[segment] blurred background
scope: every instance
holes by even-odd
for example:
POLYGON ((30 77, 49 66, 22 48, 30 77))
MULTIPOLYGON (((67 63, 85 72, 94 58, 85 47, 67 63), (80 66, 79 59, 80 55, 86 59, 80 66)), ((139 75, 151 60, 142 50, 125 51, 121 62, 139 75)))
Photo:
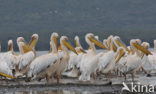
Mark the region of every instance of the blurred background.
POLYGON ((64 35, 68 36, 71 42, 74 43, 74 38, 77 34, 80 38, 81 43, 84 48, 88 47, 84 39, 85 34, 90 32, 98 35, 101 41, 106 38, 110 35, 116 35, 120 36, 123 41, 129 46, 129 40, 133 38, 139 38, 143 40, 151 43, 151 47, 153 47, 153 40, 156 39, 156 0, 0 0, 0 40, 2 47, 2 51, 7 51, 7 42, 9 39, 13 39, 15 45, 14 50, 18 50, 16 43, 16 37, 20 36, 24 37, 28 42, 32 34, 35 33, 39 34, 39 42, 37 43, 36 50, 49 50, 49 42, 50 36, 52 32, 58 32, 60 36, 64 35))

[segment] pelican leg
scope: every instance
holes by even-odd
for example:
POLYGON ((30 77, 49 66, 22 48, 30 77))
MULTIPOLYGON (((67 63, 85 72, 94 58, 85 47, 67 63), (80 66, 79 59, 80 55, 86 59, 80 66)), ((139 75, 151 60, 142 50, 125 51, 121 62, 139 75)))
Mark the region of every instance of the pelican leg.
POLYGON ((124 73, 123 73, 125 81, 126 80, 127 80, 126 74, 124 73))
POLYGON ((122 77, 122 73, 120 71, 120 77, 122 77))
POLYGON ((94 82, 96 82, 96 73, 93 73, 94 82))
POLYGON ((30 82, 29 78, 28 77, 28 73, 26 71, 26 80, 24 81, 29 82, 30 82))
POLYGON ((48 84, 50 83, 50 79, 49 75, 46 75, 46 80, 48 84))
POLYGON ((51 79, 54 80, 54 76, 52 76, 51 79))
POLYGON ((142 71, 146 74, 147 74, 147 71, 143 68, 145 67, 141 67, 142 71))
POLYGON ((115 76, 118 76, 118 69, 113 72, 115 72, 115 76))
POLYGON ((57 84, 59 84, 60 78, 60 74, 57 74, 57 84))
POLYGON ((99 78, 101 81, 102 77, 102 72, 100 70, 99 74, 99 78))
POLYGON ((134 73, 131 74, 133 83, 134 83, 134 73))

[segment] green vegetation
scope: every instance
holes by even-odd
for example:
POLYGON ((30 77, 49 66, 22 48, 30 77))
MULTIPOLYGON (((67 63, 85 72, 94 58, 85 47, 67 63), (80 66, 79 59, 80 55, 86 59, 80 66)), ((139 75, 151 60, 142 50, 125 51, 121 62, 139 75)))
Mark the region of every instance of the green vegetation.
MULTIPOLYGON (((78 35, 79 36, 83 47, 87 48, 87 44, 84 40, 84 35, 89 32, 91 32, 99 36, 101 41, 106 38, 111 34, 120 36, 122 40, 128 44, 130 39, 135 38, 140 38, 144 41, 150 42, 153 47, 153 41, 156 35, 156 11, 155 0, 149 0, 151 1, 145 0, 2 0, 0 3, 0 41, 2 45, 2 50, 6 52, 7 46, 7 42, 9 39, 13 39, 15 45, 17 36, 22 36, 28 41, 30 40, 30 36, 34 33, 39 34, 39 41, 37 45, 37 50, 49 50, 49 39, 52 32, 58 32, 60 36, 63 35, 67 35, 73 44, 74 35, 78 35)), ((14 46, 15 50, 18 50, 17 45, 14 46)))

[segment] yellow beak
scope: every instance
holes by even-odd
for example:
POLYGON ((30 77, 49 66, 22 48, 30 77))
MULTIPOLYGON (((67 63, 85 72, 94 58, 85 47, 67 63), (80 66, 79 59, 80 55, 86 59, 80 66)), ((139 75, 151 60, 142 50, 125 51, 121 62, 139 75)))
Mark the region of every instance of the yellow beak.
POLYGON ((115 52, 117 51, 117 48, 113 42, 112 44, 114 53, 115 52))
POLYGON ((65 40, 63 40, 63 45, 70 49, 72 51, 76 54, 78 55, 76 51, 72 45, 68 42, 65 40))
POLYGON ((58 42, 58 37, 54 37, 54 42, 57 49, 58 47, 58 43, 57 40, 58 42))
POLYGON ((125 44, 125 43, 120 40, 116 40, 116 42, 120 47, 124 47, 126 50, 126 51, 130 52, 126 45, 125 44))
POLYGON ((62 50, 61 44, 58 49, 58 50, 62 50))
POLYGON ((12 51, 13 49, 13 44, 10 44, 8 47, 8 51, 12 51))
POLYGON ((124 56, 125 53, 123 49, 122 48, 116 58, 115 63, 115 64, 120 60, 122 56, 124 56))
POLYGON ((85 50, 81 49, 80 48, 79 52, 82 53, 86 54, 87 52, 85 50))
POLYGON ((130 54, 134 55, 135 52, 134 49, 130 48, 130 51, 127 53, 130 54))
POLYGON ((96 45, 101 48, 106 49, 106 48, 103 44, 103 43, 98 40, 97 39, 93 37, 89 37, 88 39, 96 45))
POLYGON ((111 44, 112 40, 111 38, 108 42, 108 47, 110 51, 111 49, 111 44))
POLYGON ((22 46, 22 48, 25 54, 26 53, 30 51, 33 51, 31 47, 25 42, 24 41, 24 46, 22 46))
POLYGON ((152 55, 152 53, 148 50, 146 49, 142 46, 137 43, 133 43, 133 45, 134 47, 142 52, 147 55, 152 55))
POLYGON ((0 75, 8 78, 14 79, 16 77, 13 77, 13 76, 2 73, 0 73, 0 75))
POLYGON ((36 44, 38 40, 36 37, 32 37, 29 43, 30 47, 34 49, 36 44))

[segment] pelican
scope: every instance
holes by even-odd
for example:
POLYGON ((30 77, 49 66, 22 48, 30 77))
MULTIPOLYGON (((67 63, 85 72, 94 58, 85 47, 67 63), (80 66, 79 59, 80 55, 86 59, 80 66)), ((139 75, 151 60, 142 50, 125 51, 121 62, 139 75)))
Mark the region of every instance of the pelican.
POLYGON ((151 52, 150 52, 146 49, 140 45, 136 39, 134 39, 130 41, 130 43, 131 47, 135 50, 135 54, 126 54, 125 59, 124 57, 125 61, 125 64, 121 67, 119 69, 123 74, 125 77, 126 80, 126 74, 129 74, 129 72, 132 76, 132 80, 134 83, 134 75, 137 69, 138 70, 142 65, 143 60, 145 60, 150 53, 151 55, 151 52))
POLYGON ((148 56, 150 62, 152 66, 152 71, 150 72, 155 73, 156 73, 156 40, 154 40, 154 51, 151 53, 153 54, 148 56))
MULTIPOLYGON (((147 55, 146 58, 143 60, 141 68, 142 70, 145 74, 149 74, 148 73, 145 68, 145 67, 147 64, 148 63, 149 65, 149 60, 147 55)), ((144 42, 140 45, 142 46, 146 49, 148 50, 150 46, 151 45, 147 42, 144 42)), ((148 67, 149 67, 149 66, 148 65, 148 67)), ((149 69, 148 68, 148 70, 149 70, 149 69)))
POLYGON ((68 38, 67 36, 63 36, 60 38, 60 42, 62 49, 62 53, 59 53, 59 55, 63 58, 60 59, 60 63, 58 68, 56 70, 57 79, 57 83, 59 83, 60 76, 62 72, 64 72, 66 68, 68 65, 68 64, 70 57, 68 50, 68 48, 77 55, 78 55, 76 51, 73 47, 73 45, 72 47, 70 43, 69 45, 68 38))
POLYGON ((31 37, 31 39, 28 45, 27 43, 26 43, 23 37, 18 37, 17 39, 17 43, 19 47, 20 54, 18 56, 19 62, 16 66, 15 75, 15 77, 23 76, 25 73, 27 78, 27 74, 26 72, 28 68, 28 65, 36 58, 36 54, 35 47, 38 40, 38 36, 37 34, 33 34, 31 37), (19 41, 22 40, 24 41, 19 41))
MULTIPOLYGON (((126 54, 120 50, 122 49, 122 50, 125 48, 120 48, 118 44, 116 43, 120 41, 121 41, 119 37, 118 36, 112 37, 114 36, 110 36, 109 38, 108 36, 108 46, 109 44, 108 48, 108 52, 107 52, 103 54, 99 57, 100 61, 98 67, 99 65, 98 69, 99 67, 99 71, 102 71, 102 73, 107 74, 106 76, 110 76, 108 74, 112 71, 115 70, 115 64, 117 63, 113 63, 116 58, 116 55, 120 54, 122 55, 118 58, 120 59, 121 58, 123 54, 126 54)), ((106 78, 109 80, 109 77, 106 78)))
POLYGON ((13 79, 14 77, 13 78, 13 73, 12 72, 16 63, 16 56, 14 59, 13 52, 14 54, 13 47, 13 42, 14 41, 10 40, 8 42, 8 52, 4 53, 1 53, 0 56, 0 61, 1 59, 0 66, 1 64, 0 71, 0 75, 5 77, 13 79))
POLYGON ((51 36, 51 43, 49 44, 53 44, 50 46, 52 47, 52 51, 50 53, 43 55, 40 56, 35 59, 30 63, 28 73, 28 77, 33 77, 32 79, 42 78, 46 77, 47 82, 49 82, 49 76, 47 72, 48 72, 47 69, 48 68, 49 68, 59 61, 60 58, 58 54, 57 48, 57 44, 58 34, 54 32, 53 32, 51 36), (38 76, 41 75, 40 73, 44 74, 41 76, 43 77, 38 76))
POLYGON ((81 59, 82 54, 86 53, 83 49, 80 43, 79 37, 77 36, 75 36, 75 45, 76 45, 75 49, 78 54, 77 56, 74 52, 70 52, 70 58, 68 64, 68 68, 67 66, 68 70, 72 69, 72 70, 68 72, 64 72, 63 75, 65 75, 69 77, 77 77, 78 75, 79 70, 78 69, 77 67, 81 59))
MULTIPOLYGON (((73 68, 74 70, 74 68, 78 63, 77 59, 78 55, 77 56, 74 52, 70 52, 70 57, 68 65, 68 70, 73 68)), ((76 50, 77 52, 80 51, 82 49, 83 52, 83 49, 80 43, 79 38, 78 36, 75 36, 75 45, 77 46, 74 48, 78 50, 76 50)))
POLYGON ((99 41, 95 38, 94 34, 90 33, 88 33, 85 37, 85 39, 87 43, 88 44, 90 49, 88 50, 87 54, 85 54, 82 58, 80 65, 80 70, 81 74, 79 78, 79 80, 86 81, 86 80, 90 80, 90 76, 93 72, 94 76, 94 80, 95 80, 95 76, 98 65, 99 59, 99 55, 97 55, 95 45, 99 46, 101 48, 105 49, 105 46, 99 41))

